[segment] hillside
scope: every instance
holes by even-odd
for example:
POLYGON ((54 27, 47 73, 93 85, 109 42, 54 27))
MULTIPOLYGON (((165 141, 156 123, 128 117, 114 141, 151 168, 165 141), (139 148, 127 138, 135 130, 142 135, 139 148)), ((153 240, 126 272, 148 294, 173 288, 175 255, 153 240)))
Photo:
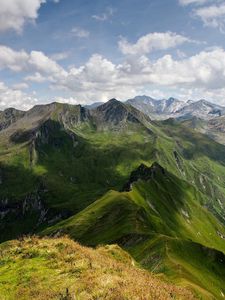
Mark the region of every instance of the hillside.
POLYGON ((186 125, 170 119, 165 121, 153 121, 142 112, 128 104, 122 103, 115 99, 90 110, 81 106, 56 103, 36 106, 22 115, 0 130, 0 187, 1 242, 17 238, 24 234, 55 235, 66 234, 85 245, 94 246, 101 244, 117 243, 134 257, 142 267, 168 278, 177 284, 192 288, 202 299, 223 299, 224 283, 225 216, 224 212, 225 202, 225 147, 186 125))
POLYGON ((171 299, 196 299, 192 293, 184 288, 180 288, 159 279, 146 271, 141 270, 130 256, 124 251, 116 245, 105 246, 94 249, 84 247, 72 241, 66 237, 50 239, 39 239, 35 237, 28 237, 23 239, 11 241, 0 245, 0 294, 2 300, 19 299, 28 300, 32 299, 36 300, 47 299, 62 299, 66 300, 73 299, 87 300, 88 299, 112 299, 116 300, 121 299, 147 299, 151 300, 156 299, 162 300, 171 299))
POLYGON ((224 264, 225 260, 225 230, 221 223, 208 211, 202 205, 205 201, 204 196, 187 183, 175 177, 156 163, 149 168, 142 165, 132 173, 129 181, 125 186, 126 191, 122 192, 111 191, 80 213, 44 231, 44 234, 67 234, 82 243, 94 246, 103 243, 118 243, 127 250, 146 268, 157 273, 163 273, 176 282, 190 286, 205 299, 223 299, 225 274, 224 264), (204 263, 199 272, 200 262, 204 263))
POLYGON ((182 119, 178 120, 180 122, 185 126, 192 128, 196 131, 207 135, 212 139, 218 142, 218 143, 225 144, 225 116, 219 116, 221 117, 217 117, 210 120, 203 120, 199 118, 192 118, 185 120, 182 119))

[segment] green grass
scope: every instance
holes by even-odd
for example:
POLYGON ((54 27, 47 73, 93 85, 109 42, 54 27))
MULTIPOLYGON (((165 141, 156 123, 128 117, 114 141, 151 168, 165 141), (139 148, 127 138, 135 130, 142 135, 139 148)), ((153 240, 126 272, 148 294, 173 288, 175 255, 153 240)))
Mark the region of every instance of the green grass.
POLYGON ((5 135, 0 136, 0 174, 2 181, 0 188, 0 201, 7 201, 9 205, 22 205, 27 196, 33 196, 42 185, 45 191, 39 195, 51 219, 62 213, 70 218, 50 226, 47 220, 37 226, 41 212, 31 210, 25 214, 8 214, 1 222, 1 241, 14 238, 25 233, 39 233, 50 234, 60 231, 67 233, 73 238, 87 245, 97 245, 103 243, 118 243, 126 249, 145 267, 167 276, 182 285, 189 285, 205 299, 221 299, 222 283, 224 279, 224 268, 210 260, 206 253, 224 253, 225 241, 219 235, 225 236, 224 226, 225 222, 224 208, 225 190, 225 147, 190 129, 170 121, 162 122, 127 123, 122 127, 105 128, 101 131, 89 121, 82 122, 78 120, 74 123, 79 108, 66 107, 58 105, 46 126, 40 128, 40 138, 36 140, 35 146, 32 150, 32 161, 30 155, 30 140, 23 139, 27 132, 16 142, 5 135), (168 171, 164 177, 159 174, 149 182, 140 181, 132 185, 132 192, 120 192, 132 173, 142 162, 149 167, 155 160, 168 171), (205 259, 206 266, 197 271, 205 259), (162 237, 159 243, 154 241, 157 236, 162 237), (153 255, 153 260, 148 260, 148 255, 153 255), (205 246, 206 252, 200 250, 205 246))
POLYGON ((142 266, 156 272, 167 276, 176 282, 184 286, 190 286, 204 299, 223 299, 222 294, 224 290, 225 270, 224 266, 225 258, 225 240, 219 236, 217 232, 225 236, 224 226, 205 208, 200 204, 205 202, 205 196, 190 184, 167 172, 163 174, 158 171, 151 180, 134 183, 130 192, 121 192, 111 191, 78 214, 45 230, 42 234, 53 234, 59 232, 66 233, 74 239, 86 244, 94 246, 103 243, 118 243, 130 252, 142 266), (203 262, 204 266, 200 267, 203 262))
POLYGON ((0 296, 2 300, 41 300, 45 299, 64 300, 76 299, 83 300, 105 299, 112 300, 142 299, 146 298, 150 300, 158 299, 159 300, 171 299, 190 300, 196 299, 193 293, 186 289, 177 287, 155 277, 148 272, 140 269, 135 261, 124 251, 116 245, 105 246, 94 249, 83 247, 65 237, 61 238, 50 238, 39 239, 35 237, 28 237, 21 240, 11 241, 0 245, 0 296))

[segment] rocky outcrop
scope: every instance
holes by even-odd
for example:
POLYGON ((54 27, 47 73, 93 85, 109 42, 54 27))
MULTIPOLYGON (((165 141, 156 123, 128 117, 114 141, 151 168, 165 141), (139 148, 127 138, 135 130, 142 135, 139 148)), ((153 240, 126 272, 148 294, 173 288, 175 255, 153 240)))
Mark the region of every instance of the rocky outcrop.
POLYGON ((173 153, 176 163, 177 167, 181 173, 182 175, 186 175, 185 174, 183 163, 181 158, 176 150, 174 150, 173 153))
POLYGON ((31 234, 40 226, 44 224, 49 224, 51 225, 65 218, 67 218, 72 214, 68 211, 60 211, 60 212, 48 207, 45 200, 48 190, 41 183, 33 192, 29 193, 21 199, 13 199, 6 197, 0 199, 0 229, 7 230, 8 225, 13 228, 14 224, 13 221, 15 222, 21 220, 24 222, 29 219, 29 227, 27 227, 27 233, 31 234))
POLYGON ((166 175, 166 170, 156 162, 154 162, 151 167, 147 167, 146 165, 142 164, 135 170, 131 173, 129 180, 124 186, 123 189, 123 191, 129 191, 132 189, 132 185, 133 183, 138 181, 139 180, 148 181, 152 179, 155 179, 157 175, 164 176, 166 175))
POLYGON ((1 219, 4 219, 8 214, 13 215, 16 217, 23 217, 29 213, 29 214, 34 212, 40 215, 40 216, 47 213, 47 209, 45 207, 43 200, 43 196, 46 191, 45 187, 41 187, 38 188, 34 191, 28 194, 22 199, 17 201, 10 199, 7 197, 0 199, 0 215, 1 219))
POLYGON ((0 111, 0 131, 7 128, 8 127, 12 124, 14 123, 25 115, 25 112, 23 111, 17 110, 13 108, 9 108, 3 111, 0 111))
POLYGON ((123 103, 115 99, 112 99, 107 102, 90 111, 91 117, 92 115, 92 120, 95 125, 98 129, 102 129, 106 128, 117 129, 125 127, 127 124, 132 123, 138 123, 143 125, 148 122, 150 122, 150 119, 145 115, 144 114, 128 104, 123 103))

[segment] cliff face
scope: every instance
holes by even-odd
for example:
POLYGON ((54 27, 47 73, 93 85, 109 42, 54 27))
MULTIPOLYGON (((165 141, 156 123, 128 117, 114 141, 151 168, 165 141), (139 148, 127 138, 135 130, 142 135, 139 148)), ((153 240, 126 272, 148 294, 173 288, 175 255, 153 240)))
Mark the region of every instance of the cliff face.
POLYGON ((13 108, 9 108, 3 111, 0 111, 0 131, 7 128, 8 127, 12 124, 14 123, 25 115, 25 112, 23 111, 17 110, 13 108))
POLYGON ((148 181, 152 179, 157 179, 155 178, 159 175, 160 177, 161 175, 166 176, 166 170, 156 162, 154 163, 153 163, 151 167, 147 167, 146 165, 142 164, 135 170, 131 173, 129 180, 124 186, 123 190, 126 191, 130 191, 132 188, 132 183, 136 182, 139 180, 148 181))
POLYGON ((126 127, 129 123, 134 124, 140 124, 144 125, 145 122, 150 122, 150 119, 145 115, 141 112, 135 108, 127 104, 125 104, 115 99, 112 99, 108 101, 108 102, 101 105, 96 108, 91 110, 90 112, 93 118, 94 123, 95 123, 97 128, 102 129, 106 128, 117 129, 126 127))

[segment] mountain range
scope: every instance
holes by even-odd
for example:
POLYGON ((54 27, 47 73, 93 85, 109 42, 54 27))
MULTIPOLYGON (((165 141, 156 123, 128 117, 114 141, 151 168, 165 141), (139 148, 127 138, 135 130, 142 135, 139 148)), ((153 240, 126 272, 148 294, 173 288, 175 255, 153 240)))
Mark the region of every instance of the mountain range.
POLYGON ((134 98, 125 101, 148 115, 153 119, 166 119, 170 117, 177 118, 186 118, 197 117, 205 119, 209 119, 220 116, 225 114, 225 107, 203 100, 195 101, 189 100, 185 102, 171 97, 167 99, 157 100, 147 96, 138 96, 134 98))
MULTIPOLYGON (((83 277, 87 269, 91 272, 96 269, 92 260, 83 268, 87 254, 82 250, 83 257, 74 262, 74 244, 66 251, 63 245, 73 243, 60 237, 65 235, 85 246, 94 247, 104 245, 115 259, 131 258, 138 267, 147 270, 143 275, 151 273, 153 280, 160 277, 162 281, 175 285, 175 292, 172 291, 163 298, 153 295, 148 299, 213 299, 224 299, 225 291, 225 181, 224 108, 202 100, 198 102, 184 102, 171 98, 167 100, 155 100, 144 95, 124 102, 112 99, 103 104, 88 107, 57 103, 36 106, 25 112, 10 108, 0 113, 0 228, 1 232, 0 261, 0 293, 4 292, 10 287, 22 287, 25 283, 21 282, 19 274, 24 263, 27 271, 38 270, 36 277, 28 280, 33 281, 44 291, 43 280, 43 272, 47 272, 46 280, 50 286, 50 277, 52 281, 51 293, 68 293, 67 288, 59 277, 55 282, 51 265, 47 263, 49 257, 53 266, 62 273, 74 297, 85 299, 82 288, 75 288, 69 280, 70 276, 75 276, 78 283, 87 284, 83 277), (21 237, 26 234, 40 236, 30 241, 21 237), (58 249, 63 249, 65 257, 58 259, 58 249), (113 244, 119 245, 123 250, 111 250, 113 244), (7 242, 13 239, 18 241, 7 242)), ((23 293, 13 288, 5 299, 15 299, 17 293, 23 293)), ((117 268, 117 279, 122 273, 124 265, 117 268)), ((101 253, 96 256, 99 260, 108 258, 101 253)), ((88 299, 99 299, 89 291, 88 299)), ((111 288, 114 292, 119 286, 114 283, 111 288)), ((31 293, 24 285, 24 295, 31 293)), ((122 293, 118 299, 127 299, 122 293)), ((43 295, 32 297, 40 300, 43 295)), ((130 294, 129 299, 137 299, 130 294)), ((109 263, 118 266, 116 261, 109 263)))

